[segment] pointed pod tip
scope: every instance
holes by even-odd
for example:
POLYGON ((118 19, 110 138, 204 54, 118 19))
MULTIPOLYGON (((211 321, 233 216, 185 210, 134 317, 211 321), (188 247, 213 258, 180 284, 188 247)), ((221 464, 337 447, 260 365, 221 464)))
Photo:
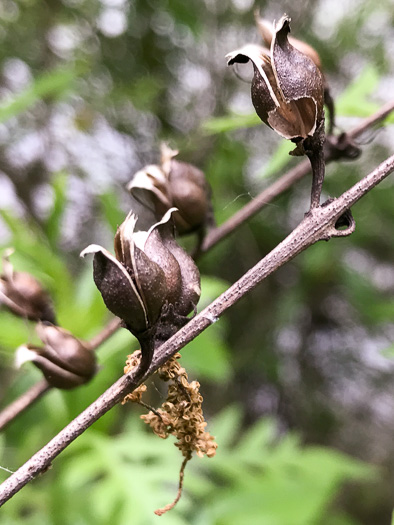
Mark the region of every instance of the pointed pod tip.
POLYGON ((290 32, 290 26, 291 18, 286 14, 284 14, 276 24, 275 22, 275 30, 277 33, 283 30, 287 30, 287 32, 290 32))
POLYGON ((81 251, 80 256, 82 258, 83 258, 87 255, 91 254, 95 254, 98 252, 103 252, 104 250, 104 248, 96 244, 91 244, 83 250, 81 251))

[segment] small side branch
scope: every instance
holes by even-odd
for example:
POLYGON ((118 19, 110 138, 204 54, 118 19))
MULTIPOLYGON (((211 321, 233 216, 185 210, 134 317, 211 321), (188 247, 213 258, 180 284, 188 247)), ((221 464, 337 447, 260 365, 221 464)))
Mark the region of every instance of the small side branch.
POLYGON ((47 392, 52 388, 47 382, 46 380, 41 380, 30 388, 2 411, 0 413, 0 431, 4 429, 14 419, 37 401, 47 392))

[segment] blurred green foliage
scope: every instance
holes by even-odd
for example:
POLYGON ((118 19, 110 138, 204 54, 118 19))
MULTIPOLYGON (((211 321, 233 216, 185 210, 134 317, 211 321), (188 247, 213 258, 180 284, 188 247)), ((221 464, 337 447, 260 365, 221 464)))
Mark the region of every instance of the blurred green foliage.
MULTIPOLYGON (((392 506, 394 411, 392 407, 393 381, 394 246, 390 235, 394 218, 391 180, 387 180, 353 208, 358 231, 350 238, 317 244, 276 273, 183 350, 182 364, 201 383, 209 429, 220 444, 215 459, 195 459, 187 466, 184 496, 175 510, 158 519, 152 512, 175 497, 181 457, 171 442, 153 437, 138 418, 139 407, 115 407, 61 454, 47 473, 23 489, 1 511, 2 524, 144 524, 152 523, 233 525, 371 525, 390 522, 392 506)), ((88 243, 98 242, 111 249, 114 232, 131 205, 123 186, 142 165, 157 162, 160 139, 169 141, 181 150, 180 156, 204 169, 212 187, 216 221, 221 224, 296 160, 287 155, 291 145, 279 139, 252 114, 250 87, 226 69, 224 55, 247 41, 257 42, 250 1, 107 0, 50 2, 5 0, 0 6, 0 248, 14 246, 14 268, 34 274, 52 294, 59 323, 83 339, 93 338, 110 318, 92 281, 91 263, 77 256, 88 243)), ((287 11, 293 18, 292 33, 317 47, 336 99, 339 131, 376 110, 393 92, 391 36, 394 17, 391 1, 362 0, 355 6, 338 1, 309 1, 298 7, 286 0, 279 3, 259 1, 254 5, 274 18, 287 11)), ((14 471, 120 376, 126 356, 137 348, 137 342, 122 329, 98 349, 99 372, 91 383, 71 392, 52 391, 11 425, 0 438, 0 467, 14 471)), ((300 221, 307 207, 311 181, 307 177, 199 260, 203 292, 199 309, 207 305, 278 243, 300 221)), ((27 363, 19 372, 12 367, 15 348, 24 342, 37 342, 33 324, 0 311, 0 395, 5 406, 41 378, 39 372, 27 363)), ((363 154, 355 163, 330 164, 324 186, 325 196, 337 196, 392 153, 392 115, 384 132, 369 131, 361 138, 363 154)), ((153 404, 162 403, 163 388, 155 378, 146 399, 153 404)), ((9 473, 0 469, 0 481, 9 473)))

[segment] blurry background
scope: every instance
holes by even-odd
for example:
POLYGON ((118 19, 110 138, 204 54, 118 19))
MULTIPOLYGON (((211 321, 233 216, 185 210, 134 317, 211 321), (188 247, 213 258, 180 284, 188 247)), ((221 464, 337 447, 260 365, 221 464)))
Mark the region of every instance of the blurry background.
MULTIPOLYGON (((60 324, 82 338, 93 337, 110 318, 93 283, 91 261, 79 260, 79 251, 92 242, 111 248, 114 231, 129 210, 130 200, 124 188, 134 173, 145 164, 158 162, 161 139, 180 149, 180 159, 192 162, 205 171, 212 187, 216 220, 220 224, 299 159, 288 157, 289 145, 258 120, 250 103, 250 65, 238 68, 239 79, 226 65, 225 54, 247 42, 259 42, 252 15, 255 8, 272 21, 286 12, 292 17, 292 34, 314 46, 320 54, 337 106, 339 131, 347 129, 394 97, 394 12, 392 0, 307 0, 296 11, 294 2, 234 0, 2 0, 0 8, 0 245, 17 249, 12 259, 16 269, 32 272, 52 292, 60 324)), ((163 524, 364 525, 389 524, 393 506, 394 456, 394 305, 393 180, 389 178, 353 208, 358 228, 353 236, 315 245, 274 274, 185 349, 183 361, 192 379, 200 380, 209 429, 220 445, 215 459, 194 459, 187 467, 184 496, 176 509, 160 519, 163 524)), ((2 510, 2 524, 155 524, 153 510, 174 498, 181 456, 172 444, 151 435, 138 418, 141 408, 126 406, 113 409, 62 454, 49 472, 22 490, 2 510)), ((89 385, 68 393, 52 391, 0 435, 0 481, 23 463, 121 375, 125 356, 138 346, 128 333, 120 332, 99 349, 100 372, 89 385)), ((200 260, 203 293, 200 309, 228 287, 290 232, 308 208, 310 180, 308 176, 200 260)), ((12 366, 16 346, 35 339, 34 326, 0 310, 0 395, 4 406, 41 378, 27 363, 19 372, 12 366)), ((328 165, 324 196, 337 196, 392 153, 394 130, 390 122, 384 129, 365 133, 362 157, 354 162, 328 165)), ((150 398, 151 403, 161 404, 157 379, 150 398)))

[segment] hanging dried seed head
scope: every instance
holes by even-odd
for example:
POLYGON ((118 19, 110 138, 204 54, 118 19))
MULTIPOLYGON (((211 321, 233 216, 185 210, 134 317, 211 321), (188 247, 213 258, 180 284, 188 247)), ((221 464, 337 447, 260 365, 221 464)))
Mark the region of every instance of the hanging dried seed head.
POLYGON ((69 332, 68 331, 48 323, 41 323, 37 325, 37 332, 44 345, 43 347, 31 345, 24 345, 18 348, 16 358, 16 362, 18 366, 27 361, 32 361, 36 367, 42 371, 46 379, 51 386, 63 389, 71 389, 88 382, 95 375, 97 368, 95 353, 84 343, 69 332))
MULTIPOLYGON (((175 316, 186 316, 194 309, 200 296, 199 273, 193 261, 174 241, 171 223, 171 216, 174 210, 170 209, 159 222, 154 224, 148 231, 136 231, 137 218, 131 212, 117 231, 115 238, 115 257, 105 249, 97 245, 91 245, 82 252, 81 257, 89 253, 94 253, 94 280, 103 297, 104 302, 110 311, 122 319, 129 330, 137 336, 160 324, 164 306, 169 307, 175 316)), ((171 321, 176 324, 174 317, 171 321)))
MULTIPOLYGON (((297 39, 289 35, 288 40, 291 45, 312 60, 320 71, 322 75, 324 91, 324 102, 327 108, 329 116, 329 133, 331 134, 335 125, 335 112, 334 101, 331 95, 329 85, 324 73, 320 57, 316 50, 311 46, 305 42, 297 39)), ((260 17, 258 9, 255 13, 255 19, 258 30, 263 40, 264 44, 267 48, 270 48, 274 34, 274 27, 270 22, 260 17)))
POLYGON ((27 273, 14 271, 13 267, 9 260, 9 257, 13 250, 7 250, 3 258, 3 272, 0 278, 0 304, 2 303, 15 314, 33 321, 41 321, 55 322, 55 317, 52 302, 48 294, 34 277, 27 273))
POLYGON ((252 62, 254 69, 254 75, 252 83, 252 101, 256 111, 260 118, 284 138, 296 141, 301 140, 313 135, 319 124, 324 119, 323 108, 323 80, 319 69, 310 58, 291 45, 288 39, 290 28, 290 18, 284 15, 275 26, 271 42, 270 50, 256 45, 248 45, 227 55, 228 64, 252 62))
POLYGON ((181 235, 193 232, 206 226, 212 219, 212 211, 210 198, 211 190, 203 172, 196 167, 188 163, 178 161, 174 158, 178 153, 164 144, 161 148, 161 165, 149 165, 136 173, 127 188, 135 198, 149 207, 160 217, 169 209, 173 207, 177 208, 173 215, 173 219, 177 232, 181 235))

